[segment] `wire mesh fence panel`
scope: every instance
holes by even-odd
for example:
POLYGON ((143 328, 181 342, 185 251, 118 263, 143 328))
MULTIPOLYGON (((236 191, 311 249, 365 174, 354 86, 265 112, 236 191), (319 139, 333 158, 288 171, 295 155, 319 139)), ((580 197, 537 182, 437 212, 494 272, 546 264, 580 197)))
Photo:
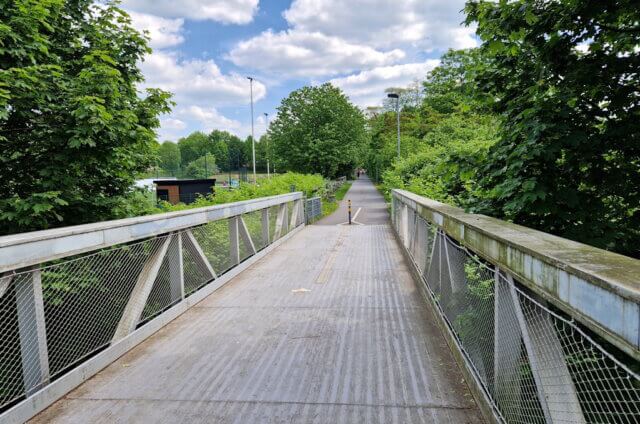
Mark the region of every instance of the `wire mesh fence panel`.
POLYGON ((271 241, 273 241, 277 239, 276 234, 277 220, 278 218, 279 206, 273 206, 269 208, 269 232, 271 241))
POLYGON ((182 245, 184 284, 185 296, 190 295, 213 279, 214 277, 209 268, 211 265, 208 258, 204 254, 199 245, 196 246, 193 242, 194 236, 188 230, 180 233, 182 240, 182 245))
POLYGON ((191 232, 216 273, 220 275, 233 266, 230 255, 230 239, 228 218, 224 220, 216 221, 191 229, 191 232))
POLYGON ((164 239, 156 238, 103 251, 76 259, 42 268, 42 289, 44 304, 50 372, 54 376, 88 355, 108 345, 111 341, 140 273, 149 257, 159 248, 164 239))
POLYGON ((263 210, 248 213, 243 215, 243 218, 248 230, 249 234, 254 245, 256 250, 260 250, 267 246, 270 242, 264 237, 263 230, 262 222, 263 216, 262 217, 263 210))
MULTIPOLYGON (((294 217, 293 207, 282 207, 288 199, 302 199, 297 192, 271 202, 268 218, 259 207, 261 199, 247 211, 247 202, 235 210, 233 205, 224 207, 223 214, 217 206, 209 210, 217 220, 202 225, 202 213, 148 217, 130 220, 120 226, 108 223, 63 230, 42 238, 38 233, 32 241, 27 237, 26 243, 52 243, 48 248, 38 247, 41 262, 28 268, 14 269, 0 275, 0 414, 103 350, 112 346, 240 262, 269 245, 278 226, 281 237, 291 230, 290 225, 303 224, 302 211, 294 217), (65 252, 74 253, 87 248, 88 253, 47 261, 65 252), (158 235, 158 222, 167 226, 167 231, 158 235), (230 234, 238 237, 237 243, 231 243, 230 234), (185 228, 183 223, 193 221, 193 226, 185 228), (113 243, 111 247, 104 248, 106 243, 113 243)), ((13 240, 2 246, 3 252, 9 252, 15 267, 31 263, 33 254, 20 243, 15 248, 13 240)))
POLYGON ((630 369, 609 353, 580 327, 529 294, 514 284, 514 293, 521 306, 523 320, 533 343, 531 356, 536 356, 538 377, 547 400, 549 413, 552 417, 568 419, 579 412, 586 422, 601 423, 640 423, 640 377, 630 369), (568 415, 567 411, 571 411, 573 415, 568 415))
POLYGON ((640 423, 640 378, 635 371, 618 358, 610 353, 586 331, 551 306, 544 304, 515 280, 452 239, 437 226, 418 216, 404 211, 405 205, 394 199, 393 223, 415 265, 423 276, 440 314, 448 324, 461 351, 492 402, 499 420, 511 423, 534 423, 557 422, 580 423, 640 423))
POLYGON ((20 399, 24 394, 20 341, 17 308, 15 299, 16 295, 15 283, 13 285, 13 277, 0 277, 0 405, 5 405, 10 404, 14 401, 20 399))
MULTIPOLYGON (((180 270, 176 268, 180 259, 179 257, 180 253, 179 249, 173 249, 169 248, 163 260, 144 307, 140 321, 144 322, 154 317, 182 299, 182 286, 179 275, 180 270)), ((172 244, 177 243, 178 234, 171 241, 172 244)))
POLYGON ((320 197, 316 197, 305 200, 305 214, 307 223, 312 223, 321 218, 322 212, 322 203, 320 197))

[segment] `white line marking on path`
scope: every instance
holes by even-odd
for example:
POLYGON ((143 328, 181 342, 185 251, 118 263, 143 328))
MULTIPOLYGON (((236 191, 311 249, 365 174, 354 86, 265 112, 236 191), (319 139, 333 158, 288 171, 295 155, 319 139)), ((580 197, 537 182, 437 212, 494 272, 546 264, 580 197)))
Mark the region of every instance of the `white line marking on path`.
POLYGON ((355 221, 362 208, 358 208, 358 209, 355 214, 352 218, 352 221, 355 221))

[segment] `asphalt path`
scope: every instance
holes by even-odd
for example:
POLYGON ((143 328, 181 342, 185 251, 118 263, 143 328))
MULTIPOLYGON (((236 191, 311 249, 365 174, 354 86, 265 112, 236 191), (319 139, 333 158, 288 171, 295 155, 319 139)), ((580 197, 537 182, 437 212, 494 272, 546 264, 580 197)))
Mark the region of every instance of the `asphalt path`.
POLYGON ((386 202, 368 177, 364 175, 355 180, 342 201, 340 201, 338 209, 332 214, 316 222, 315 225, 340 225, 348 222, 348 200, 351 200, 352 212, 352 225, 375 225, 386 224, 390 221, 386 202))

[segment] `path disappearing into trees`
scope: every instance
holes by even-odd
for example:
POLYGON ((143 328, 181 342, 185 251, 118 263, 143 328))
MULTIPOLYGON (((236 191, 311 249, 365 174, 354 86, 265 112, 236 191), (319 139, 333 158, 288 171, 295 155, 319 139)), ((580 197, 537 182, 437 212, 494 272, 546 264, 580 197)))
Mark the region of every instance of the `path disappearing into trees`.
POLYGON ((355 180, 343 199, 340 203, 338 209, 332 214, 318 221, 315 225, 339 225, 348 222, 348 200, 351 200, 354 225, 370 225, 385 224, 389 222, 389 215, 387 206, 384 199, 367 176, 363 175, 359 179, 355 180))

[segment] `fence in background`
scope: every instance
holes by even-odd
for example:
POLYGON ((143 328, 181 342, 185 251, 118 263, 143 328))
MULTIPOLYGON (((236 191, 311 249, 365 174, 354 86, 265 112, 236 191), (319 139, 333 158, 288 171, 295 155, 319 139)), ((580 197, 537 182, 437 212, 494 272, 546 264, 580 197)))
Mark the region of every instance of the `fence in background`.
MULTIPOLYGON (((166 321, 180 312, 176 306, 191 305, 204 289, 212 290, 225 282, 239 265, 304 223, 304 209, 302 192, 171 213, 15 235, 0 238, 0 422, 2 412, 73 371, 99 353, 109 350, 158 319, 166 321)), ((89 371, 82 369, 75 382, 88 378, 89 371)), ((56 397, 51 396, 34 408, 36 412, 56 397)))
POLYGON ((308 224, 316 221, 321 218, 322 214, 322 202, 320 197, 314 197, 312 198, 306 199, 305 204, 305 209, 306 223, 308 224))
POLYGON ((633 336, 638 334, 638 300, 625 290, 624 271, 633 280, 640 280, 640 262, 602 251, 592 248, 484 216, 465 214, 461 211, 401 190, 393 190, 393 226, 420 276, 448 334, 450 343, 457 349, 474 386, 497 421, 516 423, 640 423, 640 378, 632 368, 638 352, 633 336), (609 280, 607 289, 621 298, 606 297, 599 292, 606 284, 594 285, 603 276, 594 272, 589 280, 585 265, 560 260, 538 250, 540 245, 561 248, 568 258, 586 255, 585 261, 601 260, 592 266, 602 274, 611 266, 622 281, 617 285, 609 280), (616 319, 617 304, 627 311, 627 321, 614 328, 598 323, 607 315, 616 319), (593 305, 586 306, 571 299, 603 304, 598 309, 593 305), (607 341, 596 342, 594 332, 603 335, 607 341), (627 354, 608 343, 617 343, 627 354))

